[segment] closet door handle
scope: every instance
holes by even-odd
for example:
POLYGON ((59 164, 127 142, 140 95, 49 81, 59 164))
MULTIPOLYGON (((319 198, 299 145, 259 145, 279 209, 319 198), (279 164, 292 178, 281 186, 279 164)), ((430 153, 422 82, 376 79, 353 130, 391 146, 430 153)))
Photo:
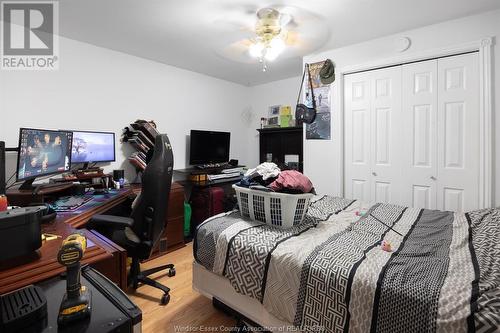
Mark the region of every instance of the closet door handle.
POLYGON ((437 181, 437 178, 433 176, 431 176, 430 179, 435 181, 436 179, 437 181))

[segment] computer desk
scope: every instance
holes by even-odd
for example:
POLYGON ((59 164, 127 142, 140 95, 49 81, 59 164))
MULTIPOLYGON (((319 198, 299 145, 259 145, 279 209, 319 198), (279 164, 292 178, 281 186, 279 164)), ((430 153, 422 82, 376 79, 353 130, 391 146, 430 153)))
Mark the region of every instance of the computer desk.
POLYGON ((127 256, 125 250, 94 230, 89 230, 82 228, 92 216, 103 213, 125 201, 135 191, 129 187, 120 191, 108 199, 104 198, 97 204, 85 204, 79 210, 72 212, 59 213, 55 221, 48 224, 42 225, 42 232, 59 236, 56 240, 44 241, 34 260, 24 262, 18 261, 6 266, 0 266, 0 294, 10 291, 56 276, 65 271, 65 267, 61 266, 57 260, 57 254, 63 239, 74 232, 81 232, 88 238, 88 247, 82 260, 82 264, 89 264, 112 280, 124 291, 127 286, 126 263, 127 256))

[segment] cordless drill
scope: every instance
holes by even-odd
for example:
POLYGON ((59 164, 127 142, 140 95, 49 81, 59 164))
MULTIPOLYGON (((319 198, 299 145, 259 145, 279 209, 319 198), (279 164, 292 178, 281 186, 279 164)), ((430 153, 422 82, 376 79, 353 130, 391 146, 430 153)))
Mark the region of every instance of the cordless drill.
POLYGON ((59 263, 67 267, 66 286, 66 292, 62 300, 59 311, 58 320, 58 325, 64 325, 71 322, 88 317, 91 313, 91 291, 81 285, 80 280, 81 275, 80 268, 81 268, 80 261, 83 257, 86 247, 86 237, 80 234, 74 233, 69 236, 64 240, 58 253, 58 259, 59 263))

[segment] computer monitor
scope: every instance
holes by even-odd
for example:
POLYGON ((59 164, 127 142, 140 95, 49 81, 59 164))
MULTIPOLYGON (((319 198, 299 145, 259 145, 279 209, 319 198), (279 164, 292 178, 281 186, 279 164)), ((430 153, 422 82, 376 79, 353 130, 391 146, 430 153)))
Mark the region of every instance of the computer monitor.
POLYGON ((213 163, 229 162, 230 145, 230 133, 228 132, 205 131, 197 130, 191 130, 190 139, 190 165, 199 165, 213 163))
POLYGON ((115 161, 115 134, 111 132, 76 131, 73 131, 73 141, 71 154, 72 156, 72 163, 85 163, 84 168, 88 167, 88 163, 109 162, 115 161))
POLYGON ((24 181, 20 188, 23 189, 31 189, 33 181, 38 177, 66 172, 70 170, 71 160, 71 147, 73 134, 69 131, 60 131, 39 129, 21 128, 19 136, 19 151, 17 161, 17 172, 16 177, 17 181, 24 181))

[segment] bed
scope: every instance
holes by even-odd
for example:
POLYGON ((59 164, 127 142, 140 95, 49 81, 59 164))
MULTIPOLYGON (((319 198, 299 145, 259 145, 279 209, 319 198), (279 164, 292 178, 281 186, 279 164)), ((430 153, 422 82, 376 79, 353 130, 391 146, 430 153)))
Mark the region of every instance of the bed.
POLYGON ((498 332, 500 328, 500 209, 485 209, 463 214, 450 212, 411 208, 388 204, 369 204, 358 201, 322 195, 312 200, 305 218, 301 224, 290 229, 281 229, 258 222, 243 219, 237 211, 222 214, 207 220, 198 227, 194 242, 193 285, 201 294, 217 299, 270 331, 281 332, 498 332), (392 249, 389 253, 381 248, 382 241, 390 242, 392 249))

